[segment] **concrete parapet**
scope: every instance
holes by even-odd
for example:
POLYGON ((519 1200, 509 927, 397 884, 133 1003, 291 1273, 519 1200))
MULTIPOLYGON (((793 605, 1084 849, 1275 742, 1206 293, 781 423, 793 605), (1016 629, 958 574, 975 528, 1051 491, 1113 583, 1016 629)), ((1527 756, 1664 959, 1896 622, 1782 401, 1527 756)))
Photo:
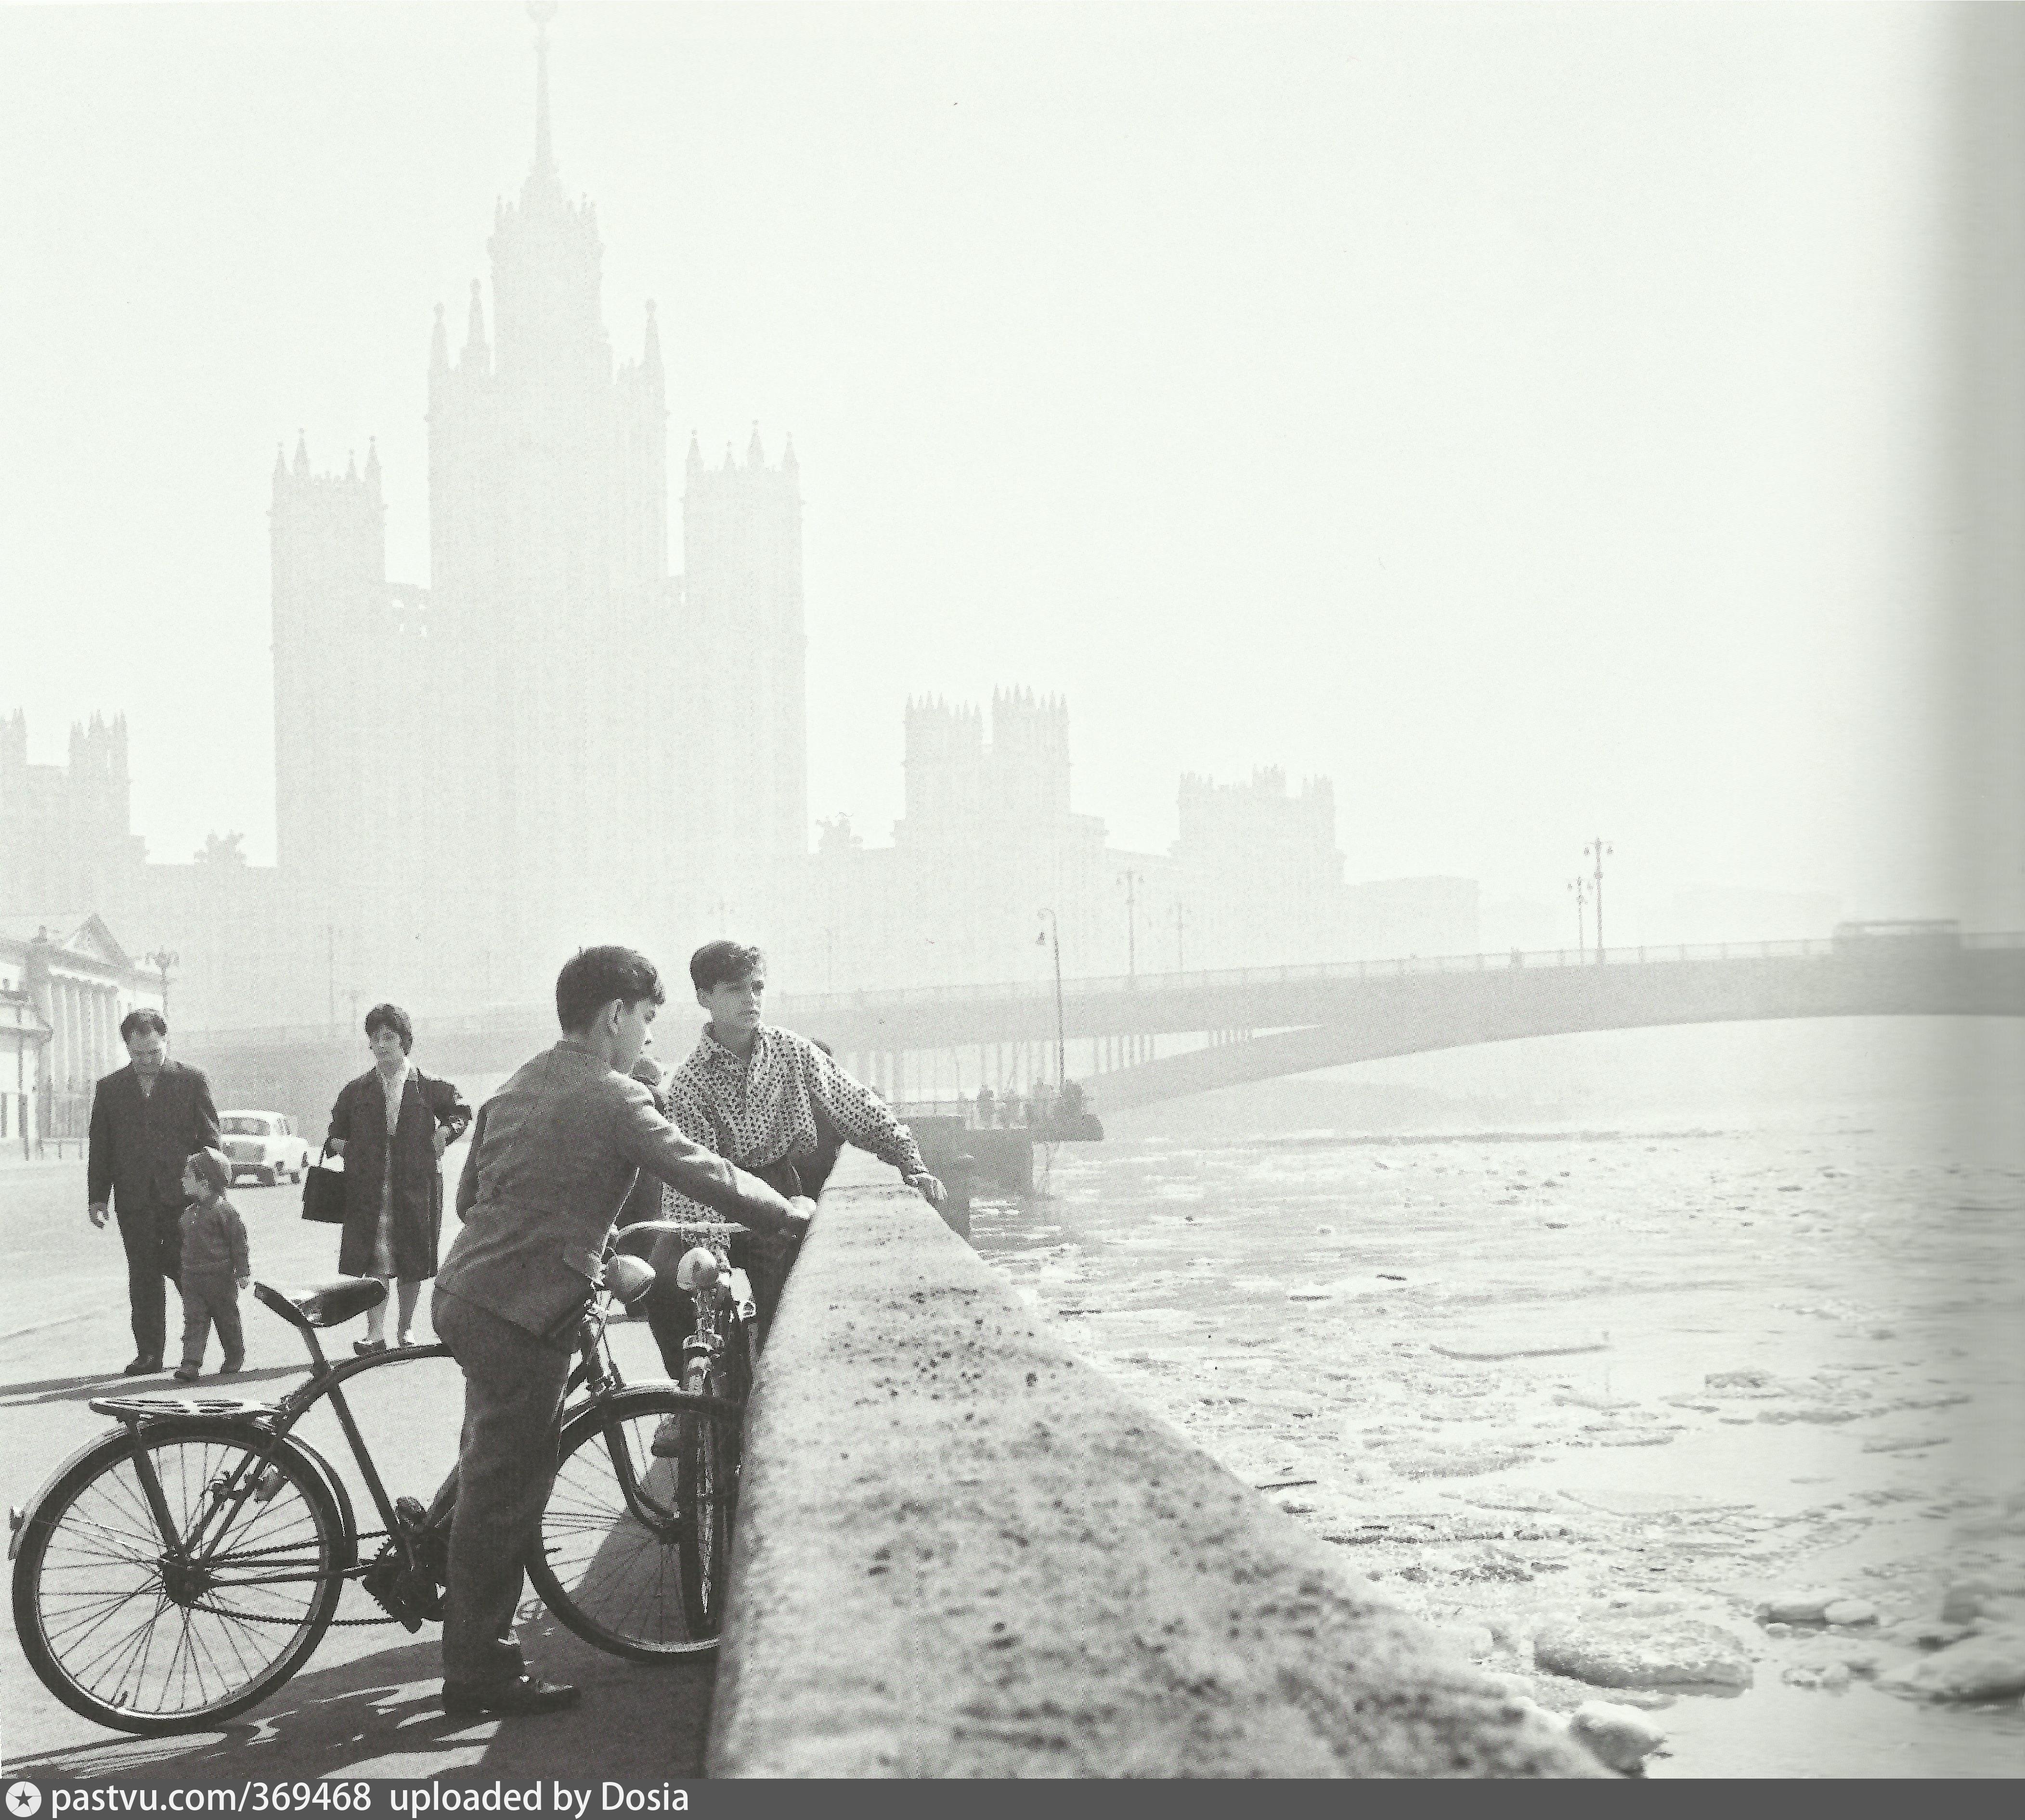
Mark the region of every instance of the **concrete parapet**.
POLYGON ((1604 1773, 1544 1715, 1441 1653, 1427 1630, 1181 1435, 1071 1354, 924 1203, 904 1189, 833 1187, 788 1288, 751 1411, 726 1628, 706 1763, 713 1776, 882 1777, 1582 1776, 1604 1773))

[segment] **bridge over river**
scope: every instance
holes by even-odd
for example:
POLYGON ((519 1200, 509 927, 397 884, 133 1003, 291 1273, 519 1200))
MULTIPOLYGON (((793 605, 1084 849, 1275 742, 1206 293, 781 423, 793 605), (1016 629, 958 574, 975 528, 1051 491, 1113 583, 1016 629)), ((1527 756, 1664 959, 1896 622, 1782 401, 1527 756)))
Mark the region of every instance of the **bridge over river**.
MULTIPOLYGON (((1057 996, 1050 982, 779 996, 769 1007, 775 1021, 827 1041, 850 1068, 895 1099, 917 1102, 990 1084, 1054 1078, 1058 1026, 1072 1077, 1100 1114, 1232 1084, 1363 1060, 1542 1035, 1732 1021, 1887 1015, 2025 1015, 2025 934, 1895 936, 1611 950, 1603 960, 1567 950, 1070 979, 1057 996)), ((362 1036, 319 1026, 178 1033, 178 1053, 211 1071, 222 1104, 275 1106, 317 1121, 343 1081, 366 1066, 362 1036)), ((417 1021, 427 1064, 454 1078, 504 1072, 555 1039, 553 1009, 538 1003, 417 1021)), ((678 1002, 665 1015, 668 1059, 687 1048, 687 1007, 678 1002)))

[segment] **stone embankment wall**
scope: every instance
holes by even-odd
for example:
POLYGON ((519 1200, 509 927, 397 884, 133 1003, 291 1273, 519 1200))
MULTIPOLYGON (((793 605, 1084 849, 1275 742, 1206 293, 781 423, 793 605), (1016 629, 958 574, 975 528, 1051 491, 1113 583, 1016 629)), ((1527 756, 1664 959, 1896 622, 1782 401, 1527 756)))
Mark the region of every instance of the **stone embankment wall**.
POLYGON ((751 1411, 730 1603, 706 1763, 712 1776, 889 1777, 1586 1776, 1607 1773, 1542 1715, 1443 1655, 1430 1633, 1248 1487, 1071 1353, 924 1202, 906 1190, 850 1184, 832 1187, 785 1297, 751 1411))

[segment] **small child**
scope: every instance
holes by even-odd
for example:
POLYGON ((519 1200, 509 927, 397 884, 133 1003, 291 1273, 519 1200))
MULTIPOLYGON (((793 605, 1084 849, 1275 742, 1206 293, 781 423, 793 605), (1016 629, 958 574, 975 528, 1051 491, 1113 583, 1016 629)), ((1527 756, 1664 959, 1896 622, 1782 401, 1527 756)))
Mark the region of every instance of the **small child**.
POLYGON ((215 1320, 224 1355, 219 1374, 235 1374, 242 1368, 244 1351, 237 1293, 250 1286, 250 1257, 246 1233, 239 1213, 225 1197, 230 1175, 225 1158, 215 1149, 204 1149, 189 1155, 181 1180, 190 1202, 182 1216, 181 1288, 185 1316, 182 1362, 173 1375, 179 1382, 194 1382, 199 1378, 210 1326, 215 1320))

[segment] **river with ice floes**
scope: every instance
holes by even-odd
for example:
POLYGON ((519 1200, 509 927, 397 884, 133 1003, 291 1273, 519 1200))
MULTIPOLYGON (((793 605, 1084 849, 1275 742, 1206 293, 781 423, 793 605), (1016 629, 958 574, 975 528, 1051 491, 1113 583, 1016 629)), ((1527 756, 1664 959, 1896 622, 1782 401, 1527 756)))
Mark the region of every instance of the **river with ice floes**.
POLYGON ((2007 1776, 2025 1771, 2025 1477, 2019 1422, 2025 1312, 2025 1166, 2005 1145, 1969 1155, 1940 1127, 1875 1107, 1784 1120, 1363 1136, 1321 1132, 1185 1143, 1121 1131, 1104 1144, 1057 1149, 1036 1199, 976 1210, 975 1245, 1088 1359, 1439 1630, 1450 1649, 1553 1713, 1600 1701, 1636 1709, 1662 1741, 1644 1763, 1650 1776, 2007 1776))

